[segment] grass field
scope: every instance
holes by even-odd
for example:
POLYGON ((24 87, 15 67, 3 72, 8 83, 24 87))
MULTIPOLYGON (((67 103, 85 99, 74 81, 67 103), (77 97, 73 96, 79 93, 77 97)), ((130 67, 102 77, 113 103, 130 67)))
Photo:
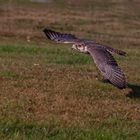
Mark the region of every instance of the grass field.
POLYGON ((105 1, 101 0, 77 0, 75 4, 75 0, 54 0, 50 0, 46 3, 34 3, 27 0, 1 0, 0 5, 0 90, 0 139, 7 140, 140 140, 140 49, 140 4, 139 0, 109 0, 105 1), (83 38, 92 39, 96 41, 122 50, 127 52, 127 56, 123 57, 115 56, 116 60, 124 71, 126 75, 128 83, 128 87, 124 90, 120 90, 109 84, 101 82, 101 77, 90 56, 72 51, 70 45, 57 45, 47 40, 41 30, 46 27, 67 33, 71 33, 83 38))

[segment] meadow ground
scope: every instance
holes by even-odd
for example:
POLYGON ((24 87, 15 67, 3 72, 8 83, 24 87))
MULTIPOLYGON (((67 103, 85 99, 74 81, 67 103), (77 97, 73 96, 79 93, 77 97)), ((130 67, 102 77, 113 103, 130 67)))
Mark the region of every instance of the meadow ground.
POLYGON ((127 140, 140 140, 140 49, 140 4, 139 0, 109 0, 105 1, 101 0, 73 0, 66 1, 62 0, 58 1, 54 0, 50 0, 46 3, 34 3, 27 0, 1 0, 0 3, 0 139, 6 140, 10 139, 19 140, 38 140, 42 139, 53 140, 127 140), (71 33, 83 38, 93 39, 98 42, 123 50, 127 52, 127 56, 123 57, 115 56, 119 64, 124 71, 126 75, 128 83, 128 87, 124 90, 120 90, 107 83, 101 83, 101 77, 90 56, 72 51, 70 45, 57 45, 48 41, 42 31, 43 27, 47 27, 58 31, 71 33))

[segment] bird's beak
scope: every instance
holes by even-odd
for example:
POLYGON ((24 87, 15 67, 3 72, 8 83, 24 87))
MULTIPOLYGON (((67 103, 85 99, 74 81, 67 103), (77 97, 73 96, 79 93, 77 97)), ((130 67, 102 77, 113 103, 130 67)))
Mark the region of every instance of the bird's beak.
POLYGON ((72 49, 75 50, 76 50, 76 46, 74 45, 72 45, 72 49))

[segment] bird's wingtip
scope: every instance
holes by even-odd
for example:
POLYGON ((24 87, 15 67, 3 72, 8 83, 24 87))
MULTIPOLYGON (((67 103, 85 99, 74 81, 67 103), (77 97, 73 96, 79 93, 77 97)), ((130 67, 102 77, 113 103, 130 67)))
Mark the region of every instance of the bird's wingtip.
POLYGON ((50 38, 51 40, 51 35, 53 31, 47 28, 44 28, 43 31, 49 40, 50 38))
POLYGON ((41 31, 46 32, 47 29, 45 28, 41 31))
POLYGON ((43 31, 45 33, 51 31, 50 29, 46 28, 44 28, 43 31))

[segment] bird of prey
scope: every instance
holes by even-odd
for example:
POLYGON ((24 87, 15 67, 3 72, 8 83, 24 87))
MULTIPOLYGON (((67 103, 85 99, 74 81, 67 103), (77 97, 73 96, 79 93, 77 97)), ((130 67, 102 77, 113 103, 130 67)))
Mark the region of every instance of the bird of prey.
POLYGON ((100 71, 105 80, 109 81, 112 84, 116 87, 120 89, 124 89, 126 86, 126 79, 124 74, 120 67, 119 67, 112 54, 113 53, 115 53, 119 55, 125 56, 126 53, 123 51, 104 45, 102 45, 93 41, 88 40, 84 39, 80 39, 75 36, 71 34, 62 33, 58 32, 45 28, 43 31, 49 40, 51 40, 57 43, 69 43, 73 44, 72 47, 72 49, 76 50, 83 53, 90 54, 94 61, 97 67, 100 71))

